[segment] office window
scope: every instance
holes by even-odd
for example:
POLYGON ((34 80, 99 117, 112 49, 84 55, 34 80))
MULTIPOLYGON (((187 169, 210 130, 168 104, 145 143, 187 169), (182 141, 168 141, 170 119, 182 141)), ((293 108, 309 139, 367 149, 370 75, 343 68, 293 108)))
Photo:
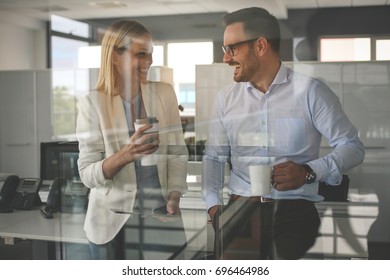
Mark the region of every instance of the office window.
POLYGON ((153 46, 153 66, 164 66, 164 46, 162 45, 157 45, 157 44, 153 46))
POLYGON ((195 65, 200 64, 211 64, 213 61, 213 42, 187 42, 185 43, 168 43, 168 67, 173 68, 175 89, 176 93, 178 97, 178 101, 184 108, 183 114, 190 115, 195 115, 195 65))
MULTIPOLYGON (((79 68, 100 68, 101 62, 101 46, 82 46, 78 48, 78 55, 77 59, 79 68)), ((164 45, 153 45, 153 62, 152 66, 164 66, 164 45)))
MULTIPOLYGON (((90 28, 88 24, 65 18, 53 15, 51 17, 51 57, 52 79, 52 116, 53 138, 67 140, 75 138, 76 120, 77 113, 76 106, 78 96, 85 94, 89 91, 89 86, 90 82, 88 65, 93 61, 100 60, 100 56, 96 59, 85 56, 85 50, 90 46, 90 28)), ((93 53, 88 49, 87 53, 93 53)))
POLYGON ((77 96, 84 94, 89 90, 89 76, 88 69, 82 69, 78 68, 79 49, 86 47, 88 43, 70 39, 52 36, 52 115, 53 137, 56 138, 73 139, 76 125, 76 110, 77 96))
POLYGON ((385 60, 390 60, 390 39, 379 39, 377 40, 376 41, 376 60, 382 61, 385 60))
POLYGON ((370 38, 320 38, 320 61, 324 62, 347 61, 369 61, 371 58, 371 42, 370 38))
POLYGON ((101 46, 82 46, 78 48, 78 53, 77 57, 78 65, 79 68, 100 68, 101 60, 101 46))
POLYGON ((180 83, 179 86, 179 96, 180 104, 185 108, 194 108, 195 100, 195 84, 193 83, 185 84, 187 83, 180 83))
POLYGON ((51 30, 65 34, 87 38, 91 37, 90 36, 90 28, 88 24, 77 21, 67 18, 55 15, 51 15, 51 30))

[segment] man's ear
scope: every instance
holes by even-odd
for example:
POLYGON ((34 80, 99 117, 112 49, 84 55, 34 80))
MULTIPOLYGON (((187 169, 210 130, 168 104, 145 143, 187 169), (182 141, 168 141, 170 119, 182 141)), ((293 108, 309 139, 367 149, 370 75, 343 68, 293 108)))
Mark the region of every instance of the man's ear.
POLYGON ((263 37, 259 37, 255 44, 255 49, 257 53, 261 56, 264 56, 266 54, 270 47, 269 43, 267 39, 263 37))

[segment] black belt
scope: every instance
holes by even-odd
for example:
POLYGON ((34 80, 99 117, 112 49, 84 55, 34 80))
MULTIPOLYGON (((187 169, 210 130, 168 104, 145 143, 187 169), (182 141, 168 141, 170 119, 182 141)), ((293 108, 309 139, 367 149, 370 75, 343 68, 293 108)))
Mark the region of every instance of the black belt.
POLYGON ((231 201, 235 201, 239 200, 244 201, 258 202, 263 203, 273 203, 274 201, 273 199, 260 196, 253 196, 247 197, 234 194, 232 194, 229 196, 231 201))

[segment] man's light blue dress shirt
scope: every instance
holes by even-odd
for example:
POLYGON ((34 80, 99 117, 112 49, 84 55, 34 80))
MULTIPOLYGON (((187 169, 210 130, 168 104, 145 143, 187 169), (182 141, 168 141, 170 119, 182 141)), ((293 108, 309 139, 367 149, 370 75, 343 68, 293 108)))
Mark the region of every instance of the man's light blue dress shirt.
POLYGON ((231 161, 231 172, 228 188, 228 193, 251 197, 251 190, 249 174, 249 166, 268 161, 271 165, 289 160, 299 164, 309 164, 318 176, 315 183, 303 186, 295 190, 283 191, 272 190, 271 194, 267 197, 277 199, 304 199, 314 201, 320 201, 324 198, 318 195, 318 181, 324 181, 330 184, 335 185, 341 183, 342 174, 362 162, 365 154, 362 142, 359 140, 357 130, 351 123, 342 108, 337 96, 325 84, 320 81, 293 71, 282 64, 273 82, 266 93, 259 91, 249 82, 233 83, 222 88, 216 98, 209 125, 209 134, 206 144, 205 155, 203 159, 203 195, 206 202, 207 209, 217 204, 223 204, 220 192, 224 182, 224 167, 227 160, 231 161), (319 158, 319 152, 322 136, 327 139, 332 151, 324 157, 319 158))

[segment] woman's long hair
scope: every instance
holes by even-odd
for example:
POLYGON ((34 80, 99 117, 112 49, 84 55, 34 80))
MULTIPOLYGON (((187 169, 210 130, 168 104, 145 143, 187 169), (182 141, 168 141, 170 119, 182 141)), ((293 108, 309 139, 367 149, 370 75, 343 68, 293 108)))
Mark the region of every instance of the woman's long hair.
POLYGON ((113 62, 114 52, 121 54, 130 47, 133 39, 138 38, 146 34, 150 34, 149 30, 143 25, 137 21, 133 20, 120 20, 110 25, 105 34, 102 41, 101 52, 101 65, 96 86, 96 89, 109 95, 118 95, 121 91, 121 84, 116 79, 118 76, 113 62))

